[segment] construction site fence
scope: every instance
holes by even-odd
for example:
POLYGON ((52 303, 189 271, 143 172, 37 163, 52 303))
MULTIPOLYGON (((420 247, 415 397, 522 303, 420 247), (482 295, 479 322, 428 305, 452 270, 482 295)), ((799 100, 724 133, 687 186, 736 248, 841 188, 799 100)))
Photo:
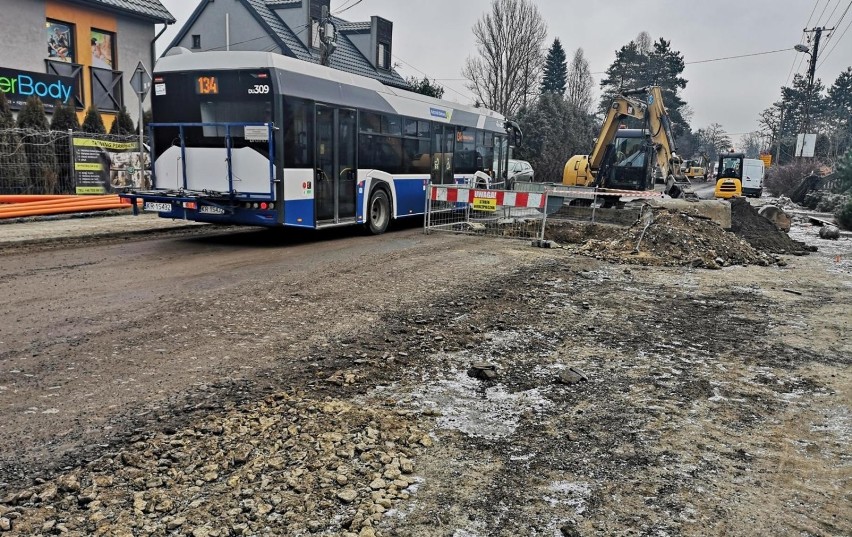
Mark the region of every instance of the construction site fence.
POLYGON ((11 129, 0 129, 0 195, 18 194, 31 195, 58 194, 75 194, 77 183, 73 143, 74 137, 100 140, 105 142, 125 144, 135 143, 138 148, 138 135, 119 135, 84 133, 77 131, 44 131, 15 128, 11 129))
POLYGON ((465 185, 429 185, 425 223, 425 233, 445 232, 507 238, 544 241, 548 239, 547 229, 571 222, 603 222, 630 226, 640 215, 635 211, 603 209, 607 198, 616 197, 620 199, 627 197, 646 198, 655 194, 576 187, 556 187, 541 185, 537 188, 522 185, 520 190, 498 190, 478 189, 465 185))

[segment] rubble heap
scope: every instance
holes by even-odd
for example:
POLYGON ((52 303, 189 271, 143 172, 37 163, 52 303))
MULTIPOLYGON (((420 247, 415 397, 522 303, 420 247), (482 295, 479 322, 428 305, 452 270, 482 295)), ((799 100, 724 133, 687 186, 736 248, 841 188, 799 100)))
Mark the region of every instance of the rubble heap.
POLYGON ((376 535, 371 527, 398 502, 409 497, 415 484, 413 460, 419 449, 431 445, 431 438, 413 427, 413 420, 390 409, 371 409, 336 400, 314 401, 280 393, 256 404, 207 418, 190 429, 139 437, 129 449, 99 459, 42 484, 0 500, 0 535, 100 535, 119 536, 179 534, 210 537, 230 535, 300 535, 314 533, 367 537, 376 535))

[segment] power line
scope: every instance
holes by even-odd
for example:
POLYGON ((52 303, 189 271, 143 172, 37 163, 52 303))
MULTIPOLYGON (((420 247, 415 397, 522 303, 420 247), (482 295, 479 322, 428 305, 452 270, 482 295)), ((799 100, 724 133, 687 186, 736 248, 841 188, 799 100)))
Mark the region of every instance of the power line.
MULTIPOLYGON (((393 57, 428 78, 432 78, 428 74, 412 65, 396 55, 393 55, 393 57)), ((452 91, 464 99, 471 100, 471 96, 465 95, 451 87, 445 84, 441 85, 451 91, 452 91)))
MULTIPOLYGON (((836 47, 839 42, 842 41, 844 35, 849 28, 852 23, 852 19, 849 23, 839 37, 834 43, 827 53, 822 57, 822 59, 817 66, 817 70, 824 64, 827 58, 836 47)), ((835 28, 839 28, 847 14, 852 6, 852 1, 850 1, 843 13, 841 15, 834 27, 835 28)), ((833 38, 837 30, 833 31, 826 40, 826 43, 833 38)))
MULTIPOLYGON (((801 67, 801 61, 804 57, 803 53, 799 56, 800 52, 795 55, 789 72, 785 82, 783 85, 786 87, 790 82, 793 73, 794 67, 798 73, 798 71, 801 67), (796 60, 799 59, 799 66, 800 67, 796 68, 796 60)), ((808 19, 805 25, 806 29, 809 25, 811 20, 821 0, 817 0, 808 19)), ((807 35, 804 29, 800 38, 800 44, 804 44, 804 40, 806 35, 807 35)))
POLYGON ((841 34, 840 38, 833 44, 831 49, 824 55, 820 63, 817 67, 817 69, 824 64, 827 59, 833 51, 842 40, 846 33, 852 25, 852 18, 849 22, 841 34))
POLYGON ((834 8, 826 20, 826 23, 830 21, 837 9, 841 4, 842 0, 837 0, 837 3, 836 3, 834 8))
POLYGON ((356 0, 354 3, 346 7, 339 10, 334 15, 338 15, 353 8, 363 2, 365 0, 356 0))
MULTIPOLYGON (((732 56, 715 58, 708 59, 688 62, 685 62, 684 65, 690 65, 737 59, 748 57, 758 56, 772 54, 794 50, 791 48, 783 48, 774 50, 755 53, 751 53, 732 56)), ((591 75, 607 74, 605 70, 600 72, 590 72, 591 75)))
MULTIPOLYGON (((831 0, 827 0, 826 3, 826 4, 821 13, 815 24, 815 26, 819 26, 819 22, 822 18, 822 14, 823 15, 830 4, 831 2, 831 0)), ((807 23, 806 26, 807 28, 807 23)))
POLYGON ((775 50, 755 53, 745 54, 733 56, 716 58, 689 62, 685 62, 685 65, 699 64, 733 59, 737 59, 747 57, 758 56, 794 50, 793 48, 784 48, 775 50))

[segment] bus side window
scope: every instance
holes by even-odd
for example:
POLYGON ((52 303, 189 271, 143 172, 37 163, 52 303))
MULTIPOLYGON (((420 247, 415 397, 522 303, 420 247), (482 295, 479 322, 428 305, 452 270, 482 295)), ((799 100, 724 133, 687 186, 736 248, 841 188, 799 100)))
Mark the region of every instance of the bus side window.
POLYGON ((305 100, 286 97, 284 101, 284 166, 291 168, 313 168, 313 103, 305 100))

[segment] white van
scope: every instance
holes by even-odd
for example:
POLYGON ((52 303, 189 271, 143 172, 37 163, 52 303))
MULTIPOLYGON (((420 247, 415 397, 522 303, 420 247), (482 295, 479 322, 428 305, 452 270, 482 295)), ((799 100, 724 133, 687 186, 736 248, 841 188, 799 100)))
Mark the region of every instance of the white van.
POLYGON ((765 166, 763 161, 759 159, 744 159, 743 165, 742 182, 742 194, 747 197, 752 197, 759 198, 762 194, 762 189, 765 172, 765 166))

